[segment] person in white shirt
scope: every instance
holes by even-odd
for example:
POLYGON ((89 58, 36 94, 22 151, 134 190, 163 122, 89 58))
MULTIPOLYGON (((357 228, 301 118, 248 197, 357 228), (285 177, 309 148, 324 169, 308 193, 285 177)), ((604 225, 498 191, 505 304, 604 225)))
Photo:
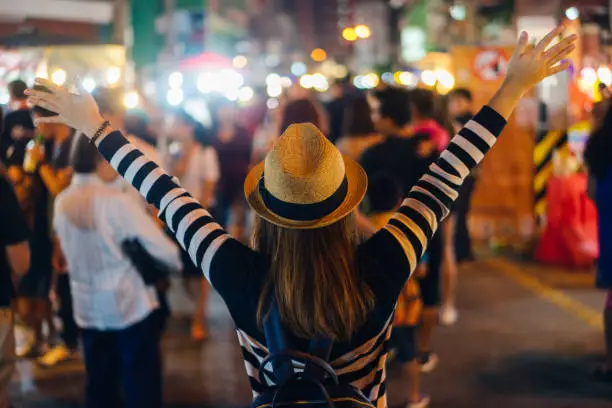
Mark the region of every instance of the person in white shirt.
POLYGON ((181 264, 178 248, 158 227, 147 211, 113 183, 118 174, 101 158, 94 146, 83 137, 75 143, 73 155, 74 175, 70 186, 56 198, 54 227, 66 258, 70 275, 75 319, 82 331, 83 351, 87 375, 86 398, 88 408, 121 406, 121 395, 126 408, 138 407, 157 408, 162 406, 162 382, 159 346, 159 327, 158 300, 153 286, 148 286, 121 246, 128 240, 137 240, 147 253, 171 270, 180 270, 181 264))
MULTIPOLYGON (((182 144, 182 155, 172 163, 172 174, 178 178, 183 186, 206 208, 213 208, 215 204, 214 199, 216 185, 220 177, 219 165, 217 153, 212 144, 212 137, 201 124, 184 111, 178 111, 175 116, 175 120, 172 127, 172 138, 182 144)), ((195 305, 191 330, 192 339, 196 341, 204 341, 208 336, 205 320, 205 312, 210 287, 200 270, 190 259, 187 251, 182 251, 185 276, 200 278, 200 292, 195 305)))

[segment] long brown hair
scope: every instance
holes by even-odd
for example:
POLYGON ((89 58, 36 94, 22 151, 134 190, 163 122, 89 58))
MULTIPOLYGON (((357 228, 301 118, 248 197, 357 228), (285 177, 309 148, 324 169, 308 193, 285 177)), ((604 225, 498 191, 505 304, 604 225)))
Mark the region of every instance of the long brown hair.
POLYGON ((317 336, 323 336, 336 340, 348 340, 351 336, 365 321, 366 317, 374 302, 373 293, 360 277, 356 261, 356 251, 358 238, 354 215, 350 215, 329 226, 317 229, 301 230, 281 228, 257 216, 254 227, 252 241, 254 248, 268 258, 270 268, 260 296, 257 313, 257 318, 260 326, 268 311, 270 294, 274 291, 282 321, 293 334, 302 338, 311 338, 317 336))

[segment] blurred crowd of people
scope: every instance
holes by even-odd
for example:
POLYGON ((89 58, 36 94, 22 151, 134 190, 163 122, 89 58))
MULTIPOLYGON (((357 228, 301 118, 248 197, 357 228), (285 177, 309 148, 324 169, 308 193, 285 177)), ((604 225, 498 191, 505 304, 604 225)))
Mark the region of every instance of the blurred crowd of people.
MULTIPOLYGON (((156 218, 156 211, 104 161, 92 145, 72 129, 59 123, 34 126, 33 118, 51 116, 55 113, 26 103, 26 83, 18 80, 9 84, 10 103, 0 126, 0 244, 0 307, 3 313, 0 322, 0 408, 2 404, 14 357, 35 359, 39 366, 49 368, 69 359, 82 358, 87 370, 87 401, 89 407, 119 406, 121 397, 127 407, 161 407, 162 362, 159 345, 171 307, 166 297, 173 272, 199 281, 190 334, 196 342, 209 337, 206 320, 209 286, 202 274, 156 218), (29 334, 14 344, 13 322, 29 334)), ((244 199, 243 182, 251 167, 260 162, 290 124, 309 122, 315 124, 344 155, 362 164, 370 181, 366 198, 359 210, 358 224, 364 238, 384 226, 405 195, 448 144, 452 135, 472 117, 471 94, 467 89, 457 89, 444 97, 422 89, 381 88, 368 94, 358 91, 345 79, 332 85, 332 101, 321 103, 299 86, 290 87, 275 109, 266 109, 265 101, 244 109, 220 97, 209 104, 211 122, 205 125, 183 110, 160 115, 151 108, 150 116, 126 112, 119 93, 110 89, 98 89, 93 93, 103 115, 137 147, 179 181, 234 236, 248 244, 253 217, 244 199)), ((437 324, 451 325, 459 319, 455 299, 458 263, 473 259, 467 225, 470 197, 476 179, 470 175, 451 216, 434 237, 414 279, 410 279, 398 303, 393 338, 396 357, 410 386, 406 388, 409 407, 425 407, 429 400, 420 388, 419 373, 434 370, 438 360, 430 340, 437 324)))

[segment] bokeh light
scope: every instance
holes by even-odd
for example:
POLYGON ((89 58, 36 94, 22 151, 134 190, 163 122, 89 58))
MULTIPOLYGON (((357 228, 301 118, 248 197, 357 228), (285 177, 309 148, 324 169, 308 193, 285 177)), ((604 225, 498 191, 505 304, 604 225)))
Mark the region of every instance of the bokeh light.
POLYGON ((605 66, 600 66, 597 71, 597 75, 600 81, 607 86, 608 86, 612 85, 612 72, 609 67, 605 66))
POLYGON ((467 14, 465 5, 461 4, 455 4, 451 6, 450 5, 449 11, 450 15, 454 20, 461 21, 465 20, 467 14))
POLYGON ((575 7, 570 7, 565 10, 565 15, 567 19, 572 20, 576 20, 579 16, 579 10, 575 7))
POLYGON ((56 69, 52 74, 51 78, 52 82, 58 85, 62 85, 66 82, 67 76, 67 74, 65 70, 61 69, 56 69))
POLYGON ((129 109, 133 109, 137 107, 139 103, 139 96, 137 92, 135 91, 130 91, 124 95, 124 99, 123 100, 125 107, 129 109))
POLYGON ((82 84, 83 88, 88 92, 90 93, 94 91, 97 85, 95 80, 94 79, 90 77, 87 77, 83 79, 82 84))
POLYGON ((268 96, 274 98, 279 97, 282 93, 282 86, 281 86, 279 81, 279 83, 269 84, 268 85, 266 89, 268 96))
POLYGON ((238 100, 241 102, 248 102, 253 99, 254 95, 254 90, 250 87, 247 86, 240 89, 238 95, 238 100))
POLYGON ((208 93, 212 92, 213 88, 213 84, 214 78, 213 74, 209 72, 204 72, 199 75, 197 81, 197 86, 198 90, 202 93, 208 93))
POLYGON ((280 80, 280 83, 282 87, 286 88, 290 87, 293 83, 292 79, 291 78, 287 76, 283 76, 280 80))
POLYGON ((361 24, 355 27, 354 31, 358 38, 365 39, 370 37, 371 36, 371 32, 370 28, 367 25, 361 24))
POLYGON ((242 69, 243 68, 248 64, 248 60, 245 56, 241 55, 237 55, 237 56, 233 58, 232 63, 234 68, 238 69, 242 69))
POLYGON ((323 61, 327 58, 327 54, 326 51, 321 48, 315 48, 311 53, 311 57, 314 61, 318 62, 322 62, 323 61))
POLYGON ((170 89, 167 94, 167 101, 169 105, 173 106, 177 106, 181 104, 183 102, 184 96, 182 89, 178 88, 180 89, 170 89))
POLYGON ((310 89, 312 88, 314 84, 312 75, 306 74, 301 76, 299 82, 303 88, 310 89))
POLYGON ((270 86, 271 85, 276 85, 281 83, 281 77, 276 73, 271 73, 266 76, 266 85, 270 86))
POLYGON ((418 78, 414 73, 410 72, 401 72, 397 77, 397 82, 405 86, 410 87, 416 87, 418 83, 418 78))
POLYGON ((435 72, 430 70, 424 70, 421 74, 421 80, 425 85, 430 86, 434 86, 437 80, 437 78, 435 72))
POLYGON ((597 78, 597 73, 594 68, 588 67, 584 67, 580 72, 581 79, 582 79, 585 84, 590 86, 594 85, 597 81, 598 77, 597 78))
POLYGON ((297 62, 292 63, 290 70, 291 68, 291 73, 296 76, 300 76, 305 74, 307 72, 307 68, 305 64, 302 62, 297 62))
POLYGON ((358 38, 354 28, 352 27, 347 27, 342 30, 342 36, 345 40, 350 41, 354 41, 358 38))
POLYGON ((121 76, 121 71, 119 67, 112 67, 107 70, 106 78, 109 85, 113 85, 117 83, 120 80, 121 76))
POLYGON ((279 102, 278 99, 274 98, 270 98, 272 99, 268 99, 266 103, 267 108, 271 110, 275 109, 279 106, 279 102))
POLYGON ((323 74, 319 73, 316 73, 312 75, 312 88, 313 88, 318 91, 323 92, 327 91, 329 88, 329 83, 327 79, 323 74))
POLYGON ((447 89, 449 90, 453 88, 455 84, 455 81, 453 76, 449 71, 440 69, 435 71, 436 77, 438 82, 442 87, 447 89))
POLYGON ((168 83, 171 89, 172 88, 179 88, 182 86, 183 82, 183 77, 182 73, 178 72, 174 72, 169 75, 168 79, 168 83))

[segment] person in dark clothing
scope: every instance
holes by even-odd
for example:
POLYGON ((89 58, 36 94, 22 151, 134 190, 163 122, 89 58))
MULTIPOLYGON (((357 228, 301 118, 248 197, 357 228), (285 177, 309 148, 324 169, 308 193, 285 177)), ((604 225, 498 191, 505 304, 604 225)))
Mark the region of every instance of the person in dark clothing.
POLYGON ((418 144, 424 139, 420 137, 408 137, 407 126, 411 120, 409 105, 409 93, 403 90, 390 88, 375 94, 375 98, 378 102, 378 109, 374 110, 373 117, 377 130, 383 135, 384 141, 366 150, 361 157, 360 163, 370 178, 381 171, 393 175, 400 183, 405 194, 422 173, 426 170, 427 160, 420 159, 417 155, 418 144))
POLYGON ((24 92, 27 88, 26 83, 20 80, 15 80, 8 84, 11 111, 7 114, 4 120, 3 126, 0 130, 0 161, 4 162, 6 166, 22 166, 28 141, 32 139, 34 132, 34 127, 28 107, 26 103, 26 97, 24 92))
POLYGON ((234 236, 245 239, 246 219, 246 204, 241 184, 250 167, 252 147, 252 138, 243 127, 238 125, 236 107, 228 101, 219 101, 213 113, 213 131, 215 138, 213 146, 218 156, 220 172, 220 178, 216 188, 216 210, 222 225, 226 226, 233 231, 234 236))
POLYGON ((376 130, 372 117, 371 108, 366 98, 355 98, 349 105, 345 112, 343 130, 341 138, 337 140, 335 144, 342 154, 354 160, 359 161, 364 151, 381 141, 382 137, 376 130))
POLYGON ((6 177, 4 170, 0 163, 0 407, 10 407, 8 388, 14 369, 15 359, 14 318, 11 306, 15 294, 14 287, 21 277, 28 270, 30 261, 29 238, 30 232, 16 196, 10 183, 6 177))
POLYGON ((595 124, 595 128, 587 143, 584 155, 590 177, 595 178, 595 188, 594 197, 598 212, 599 256, 597 263, 596 286, 608 292, 603 312, 604 328, 604 337, 606 354, 604 363, 596 370, 595 377, 612 383, 612 161, 610 154, 612 147, 612 108, 608 107, 608 111, 600 124, 595 124))
MULTIPOLYGON (((414 133, 406 126, 411 123, 410 95, 407 91, 391 88, 376 94, 379 104, 378 115, 375 114, 377 127, 386 137, 385 141, 367 150, 363 155, 361 163, 369 178, 374 177, 379 174, 388 174, 396 178, 400 183, 404 193, 408 192, 421 175, 425 173, 429 164, 436 158, 435 144, 431 143, 430 135, 426 133, 414 133)), ((430 340, 432 332, 438 321, 438 309, 440 301, 440 289, 441 267, 443 251, 443 241, 440 231, 433 236, 429 246, 428 273, 423 279, 419 281, 423 303, 423 309, 421 323, 418 333, 417 346, 419 353, 418 359, 424 371, 431 371, 437 363, 437 356, 431 352, 430 340)))
POLYGON ((450 92, 447 97, 448 103, 448 112, 450 116, 462 126, 470 120, 473 116, 472 103, 473 101, 471 92, 466 88, 456 88, 450 92))
MULTIPOLYGON (((55 327, 53 323, 52 309, 49 297, 54 275, 53 270, 53 254, 54 250, 53 235, 51 227, 53 200, 70 182, 71 174, 69 159, 73 133, 72 129, 62 124, 41 124, 36 130, 40 136, 40 142, 28 149, 35 172, 26 176, 31 179, 31 188, 30 199, 33 210, 32 228, 33 232, 30 243, 32 252, 32 263, 30 269, 21 281, 19 289, 19 310, 34 332, 34 343, 19 351, 20 356, 38 357, 47 353, 47 345, 42 330, 43 322, 47 322, 49 329, 47 339, 51 342, 55 340, 55 327)), ((54 113, 36 106, 32 111, 33 118, 54 116, 54 113)), ((69 341, 74 351, 77 347, 76 339, 69 341)), ((70 322, 65 322, 69 334, 70 332, 70 322)), ((59 284, 65 287, 65 282, 59 284)), ((69 338, 73 337, 70 333, 69 338)))
POLYGON ((349 91, 350 81, 350 77, 348 76, 333 83, 331 87, 331 91, 333 99, 325 105, 325 107, 329 117, 329 135, 327 135, 330 141, 335 144, 337 140, 343 136, 343 126, 345 122, 346 109, 350 106, 353 96, 349 91))

